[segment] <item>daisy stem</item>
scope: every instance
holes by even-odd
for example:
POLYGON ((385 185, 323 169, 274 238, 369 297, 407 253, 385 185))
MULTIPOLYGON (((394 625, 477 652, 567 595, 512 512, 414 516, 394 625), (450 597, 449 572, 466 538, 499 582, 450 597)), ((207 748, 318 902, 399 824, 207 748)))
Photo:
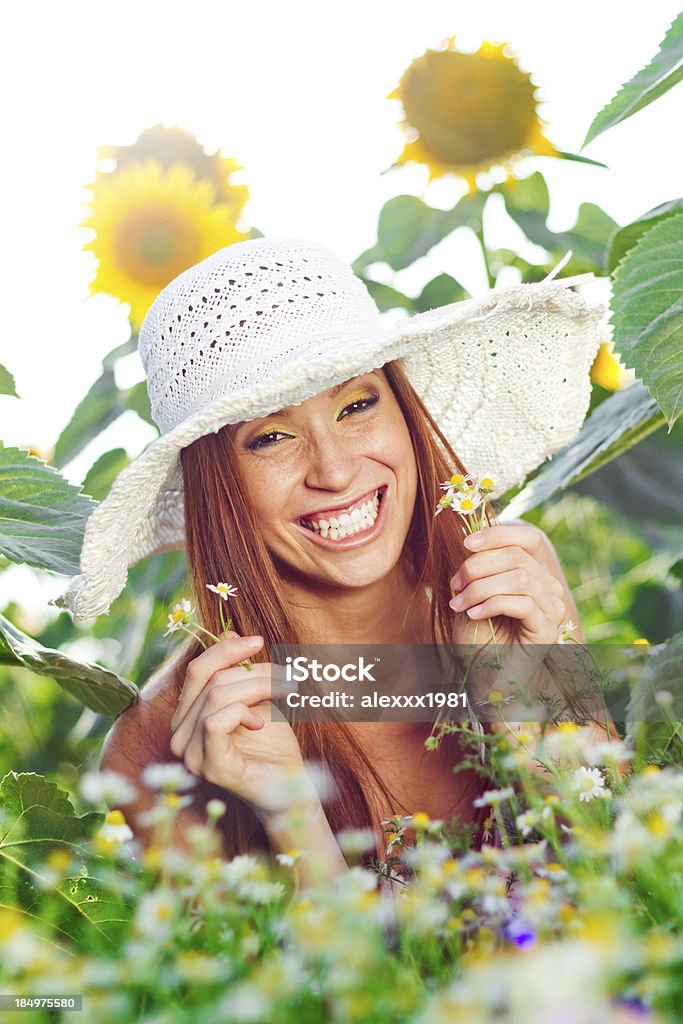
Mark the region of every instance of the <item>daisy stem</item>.
POLYGON ((192 620, 190 620, 193 626, 212 638, 217 644, 219 641, 219 637, 216 636, 211 632, 192 620))
POLYGON ((221 621, 223 628, 223 632, 226 634, 232 630, 232 620, 230 616, 227 618, 227 624, 224 617, 223 608, 223 598, 220 598, 219 609, 221 621))

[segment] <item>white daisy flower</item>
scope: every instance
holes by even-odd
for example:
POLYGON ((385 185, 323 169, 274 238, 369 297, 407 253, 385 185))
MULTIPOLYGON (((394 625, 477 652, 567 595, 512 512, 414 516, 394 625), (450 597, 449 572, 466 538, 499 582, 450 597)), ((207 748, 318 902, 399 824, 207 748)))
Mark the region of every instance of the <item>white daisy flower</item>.
POLYGON ((113 810, 106 815, 104 823, 97 832, 98 838, 108 841, 118 843, 123 843, 133 838, 133 832, 126 822, 122 812, 118 810, 113 810))
POLYGON ((178 896, 172 889, 160 886, 152 890, 144 893, 140 899, 135 918, 135 931, 149 938, 162 941, 170 936, 179 907, 178 896))
POLYGON ((208 589, 217 594, 223 599, 225 600, 236 595, 238 591, 236 587, 224 582, 220 582, 215 585, 209 584, 206 585, 208 589))
POLYGON ((474 799, 473 804, 476 807, 492 806, 500 803, 514 796, 514 791, 512 787, 507 787, 502 789, 485 791, 481 797, 474 799))
POLYGON ((110 770, 86 772, 81 777, 79 787, 82 797, 90 803, 97 804, 103 801, 110 805, 121 805, 134 802, 138 794, 137 790, 129 780, 121 774, 110 770))
POLYGON ((557 641, 558 644, 564 644, 573 639, 572 633, 579 627, 570 619, 560 626, 557 641))
POLYGON ((188 772, 180 762, 171 762, 169 763, 156 763, 146 766, 142 773, 142 781, 151 788, 162 790, 166 792, 172 792, 196 786, 200 781, 198 777, 188 772))
POLYGON ((463 515, 468 515, 474 512, 482 505, 483 496, 475 490, 470 493, 464 493, 454 496, 451 506, 452 510, 463 515))
POLYGON ((137 819, 141 825, 155 825, 161 822, 166 822, 170 820, 184 807, 193 803, 193 797, 189 795, 181 797, 174 793, 169 793, 164 796, 159 798, 152 808, 145 812, 139 814, 137 819))
POLYGON ((194 609, 189 600, 183 598, 179 603, 175 604, 168 617, 168 626, 164 636, 166 636, 180 628, 184 624, 190 622, 194 609))
POLYGON ((603 798, 611 796, 611 792, 605 785, 605 781, 603 776, 599 769, 595 768, 587 768, 582 766, 575 771, 572 776, 572 784, 574 791, 578 793, 580 801, 589 801, 596 797, 603 798))
POLYGON ((276 854, 276 860, 281 864, 287 866, 292 866, 305 855, 304 851, 297 849, 293 849, 285 853, 276 854))
POLYGON ((529 810, 518 816, 515 819, 517 827, 523 836, 528 836, 538 822, 539 818, 538 814, 534 810, 529 810))

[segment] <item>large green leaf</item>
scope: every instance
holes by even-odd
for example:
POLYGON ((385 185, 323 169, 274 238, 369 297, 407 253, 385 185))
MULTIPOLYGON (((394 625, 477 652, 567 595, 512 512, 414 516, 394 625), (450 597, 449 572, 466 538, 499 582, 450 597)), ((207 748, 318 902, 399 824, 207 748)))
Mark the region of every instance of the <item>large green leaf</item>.
POLYGON ((23 667, 35 673, 54 678, 59 685, 81 703, 95 711, 114 717, 135 701, 139 690, 128 680, 97 664, 75 660, 61 651, 45 647, 24 633, 0 613, 0 664, 23 667))
POLYGON ((425 285, 420 294, 415 300, 415 307, 418 312, 426 311, 468 299, 470 295, 457 280, 447 273, 443 273, 438 275, 425 285))
POLYGON ((398 195, 385 203, 379 215, 377 243, 357 258, 353 263, 354 272, 360 273, 373 262, 386 262, 396 271, 411 265, 457 228, 465 226, 477 232, 481 229, 482 212, 489 194, 476 191, 465 195, 451 210, 443 210, 429 206, 419 198, 411 195, 398 195))
POLYGON ((657 430, 596 472, 579 482, 576 489, 579 494, 586 494, 601 501, 623 517, 634 517, 637 521, 637 527, 644 531, 646 522, 650 541, 654 524, 669 524, 680 528, 683 539, 683 487, 675 486, 674 482, 681 477, 681 467, 683 463, 683 420, 677 421, 673 431, 668 433, 662 415, 662 425, 657 430))
POLYGON ((110 492, 113 483, 117 476, 129 465, 130 461, 125 449, 117 448, 102 454, 91 467, 83 481, 83 491, 98 501, 104 500, 110 492))
POLYGON ((621 262, 614 276, 612 303, 615 347, 620 353, 625 364, 632 367, 657 400, 671 428, 683 407, 683 212, 660 221, 643 235, 621 262))
POLYGON ((615 231, 609 241, 606 265, 607 272, 611 274, 625 254, 633 247, 643 234, 660 221, 670 216, 675 216, 683 211, 683 199, 676 199, 660 205, 644 214, 634 222, 615 231))
POLYGON ((13 375, 8 371, 4 365, 0 364, 0 395, 7 395, 15 397, 19 397, 16 391, 15 381, 13 375))
POLYGON ((92 848, 92 837, 104 816, 97 811, 78 816, 67 793, 41 775, 34 773, 18 773, 11 771, 0 782, 0 904, 11 907, 26 917, 28 925, 50 918, 52 934, 68 948, 75 942, 82 951, 93 945, 108 947, 119 938, 133 911, 121 896, 85 873, 63 879, 52 885, 43 866, 46 856, 56 847, 72 851, 76 857, 97 861, 92 848))
POLYGON ((105 367, 102 373, 76 408, 69 422, 57 440, 54 451, 54 464, 59 467, 66 465, 94 438, 122 414, 127 408, 124 396, 117 386, 113 369, 110 365, 105 367))
POLYGON ((650 63, 621 88, 610 102, 600 111, 591 124, 582 148, 604 131, 628 118, 668 91, 683 78, 683 13, 677 16, 667 32, 658 52, 650 63))
POLYGON ((575 225, 566 231, 560 232, 551 231, 546 224, 550 203, 547 185, 539 171, 523 179, 510 179, 494 188, 502 195, 508 214, 532 242, 543 247, 557 258, 569 250, 574 254, 572 262, 564 272, 568 274, 580 272, 585 269, 601 270, 604 264, 607 242, 618 226, 614 220, 598 206, 588 203, 581 204, 575 225))
POLYGON ((60 475, 55 468, 17 448, 6 448, 0 441, 0 552, 12 561, 71 575, 79 572, 80 554, 85 524, 96 503, 60 475))
POLYGON ((557 492, 580 480, 624 452, 664 423, 664 417, 656 402, 641 383, 637 381, 601 403, 587 419, 575 440, 555 455, 522 490, 517 493, 501 511, 499 519, 504 520, 517 517, 534 508, 557 492))

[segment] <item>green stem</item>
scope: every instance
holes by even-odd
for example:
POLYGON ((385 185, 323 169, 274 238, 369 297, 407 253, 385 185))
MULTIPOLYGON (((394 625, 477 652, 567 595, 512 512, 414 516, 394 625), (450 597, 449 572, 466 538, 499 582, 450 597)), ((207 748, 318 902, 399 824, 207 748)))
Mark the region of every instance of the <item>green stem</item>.
POLYGON ((488 285, 489 289, 495 287, 495 279, 491 271, 488 252, 485 242, 483 226, 483 210, 482 212, 482 222, 479 228, 475 233, 479 241, 481 247, 484 265, 487 277, 488 285))

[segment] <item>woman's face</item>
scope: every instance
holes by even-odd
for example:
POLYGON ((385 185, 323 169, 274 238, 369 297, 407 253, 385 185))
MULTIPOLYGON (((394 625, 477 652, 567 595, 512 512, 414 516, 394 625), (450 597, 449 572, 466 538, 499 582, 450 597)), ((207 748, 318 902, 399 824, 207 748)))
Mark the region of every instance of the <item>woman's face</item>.
POLYGON ((406 423, 383 370, 375 370, 272 415, 230 426, 241 471, 261 525, 264 540, 281 571, 342 587, 361 587, 377 581, 389 573, 399 560, 412 516, 417 488, 417 467, 406 423))

